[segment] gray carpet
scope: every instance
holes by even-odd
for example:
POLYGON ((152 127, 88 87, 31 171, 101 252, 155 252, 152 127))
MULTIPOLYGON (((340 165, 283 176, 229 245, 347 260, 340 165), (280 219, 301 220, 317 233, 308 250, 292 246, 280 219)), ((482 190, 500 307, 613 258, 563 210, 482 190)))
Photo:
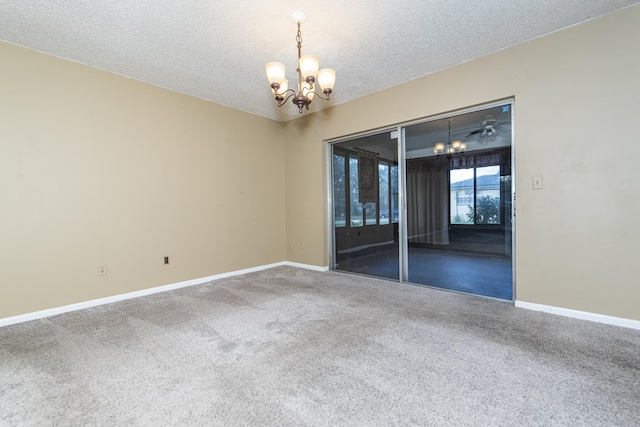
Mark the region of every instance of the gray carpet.
POLYGON ((335 272, 321 273, 284 267, 12 326, 0 328, 0 426, 57 425, 252 425, 303 426, 446 425, 546 425, 638 425, 640 421, 640 332, 515 308, 508 303, 335 272))

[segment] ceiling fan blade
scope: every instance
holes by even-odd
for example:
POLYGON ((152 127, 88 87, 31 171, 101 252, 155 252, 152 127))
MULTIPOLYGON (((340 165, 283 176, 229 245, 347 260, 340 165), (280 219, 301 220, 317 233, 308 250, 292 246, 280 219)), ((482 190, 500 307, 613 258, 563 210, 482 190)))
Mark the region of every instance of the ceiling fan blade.
POLYGON ((462 139, 466 139, 465 140, 474 135, 476 135, 483 132, 485 130, 483 129, 479 129, 470 133, 462 139))

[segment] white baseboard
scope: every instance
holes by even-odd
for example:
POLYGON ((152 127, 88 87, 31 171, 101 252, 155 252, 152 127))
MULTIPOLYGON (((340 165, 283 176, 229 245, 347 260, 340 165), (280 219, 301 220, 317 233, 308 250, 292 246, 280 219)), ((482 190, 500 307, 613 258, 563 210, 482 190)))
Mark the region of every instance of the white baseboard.
MULTIPOLYGON (((0 319, 0 327, 20 323, 93 307, 144 296, 202 284, 216 280, 265 270, 281 266, 288 266, 322 272, 329 271, 329 266, 319 266, 285 261, 210 276, 141 290, 83 302, 0 319)), ((515 300, 515 306, 521 308, 601 323, 640 330, 640 321, 557 307, 515 300)))
POLYGON ((569 317, 578 319, 624 327, 633 329, 640 330, 640 321, 587 312, 539 304, 515 300, 515 306, 521 308, 569 317))
POLYGON ((0 327, 39 319, 70 312, 126 300, 187 287, 202 284, 216 280, 260 271, 281 266, 289 266, 323 272, 328 271, 328 267, 320 267, 304 264, 289 262, 279 262, 271 264, 254 267, 210 276, 141 290, 92 300, 68 305, 15 316, 2 319, 0 319, 0 327))
POLYGON ((282 265, 306 269, 321 272, 325 272, 329 271, 329 267, 327 266, 322 266, 324 267, 292 262, 287 261, 282 263, 282 265))

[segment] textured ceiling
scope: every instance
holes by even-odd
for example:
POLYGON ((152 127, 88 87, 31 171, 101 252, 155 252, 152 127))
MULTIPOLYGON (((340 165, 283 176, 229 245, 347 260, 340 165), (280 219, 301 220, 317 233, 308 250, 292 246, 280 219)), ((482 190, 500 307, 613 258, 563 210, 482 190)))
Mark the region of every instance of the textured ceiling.
POLYGON ((321 67, 336 68, 337 80, 331 102, 315 99, 310 108, 315 111, 426 75, 504 48, 639 3, 640 0, 394 0, 385 1, 285 0, 187 0, 0 0, 0 39, 9 42, 276 120, 287 121, 300 115, 293 104, 277 108, 264 73, 265 62, 274 61, 285 63, 289 80, 295 80, 296 44, 296 26, 289 17, 291 10, 304 10, 309 18, 302 26, 303 52, 319 55, 321 67))

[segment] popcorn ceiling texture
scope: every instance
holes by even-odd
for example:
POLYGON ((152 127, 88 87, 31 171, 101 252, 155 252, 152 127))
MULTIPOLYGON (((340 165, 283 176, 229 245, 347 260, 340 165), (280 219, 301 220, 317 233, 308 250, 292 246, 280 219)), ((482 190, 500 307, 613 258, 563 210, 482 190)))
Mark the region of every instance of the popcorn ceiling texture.
POLYGON ((296 26, 289 17, 291 10, 304 10, 309 17, 302 27, 303 52, 319 55, 321 66, 337 69, 337 81, 332 102, 314 100, 310 110, 315 111, 420 77, 516 44, 640 3, 636 0, 567 0, 545 1, 517 0, 396 0, 383 2, 318 0, 312 1, 277 0, 263 1, 238 0, 225 2, 197 0, 182 2, 166 0, 112 0, 105 2, 82 0, 0 0, 0 40, 26 47, 283 122, 299 116, 294 105, 277 109, 265 76, 264 65, 271 60, 286 64, 289 81, 295 81, 296 45, 296 26))

